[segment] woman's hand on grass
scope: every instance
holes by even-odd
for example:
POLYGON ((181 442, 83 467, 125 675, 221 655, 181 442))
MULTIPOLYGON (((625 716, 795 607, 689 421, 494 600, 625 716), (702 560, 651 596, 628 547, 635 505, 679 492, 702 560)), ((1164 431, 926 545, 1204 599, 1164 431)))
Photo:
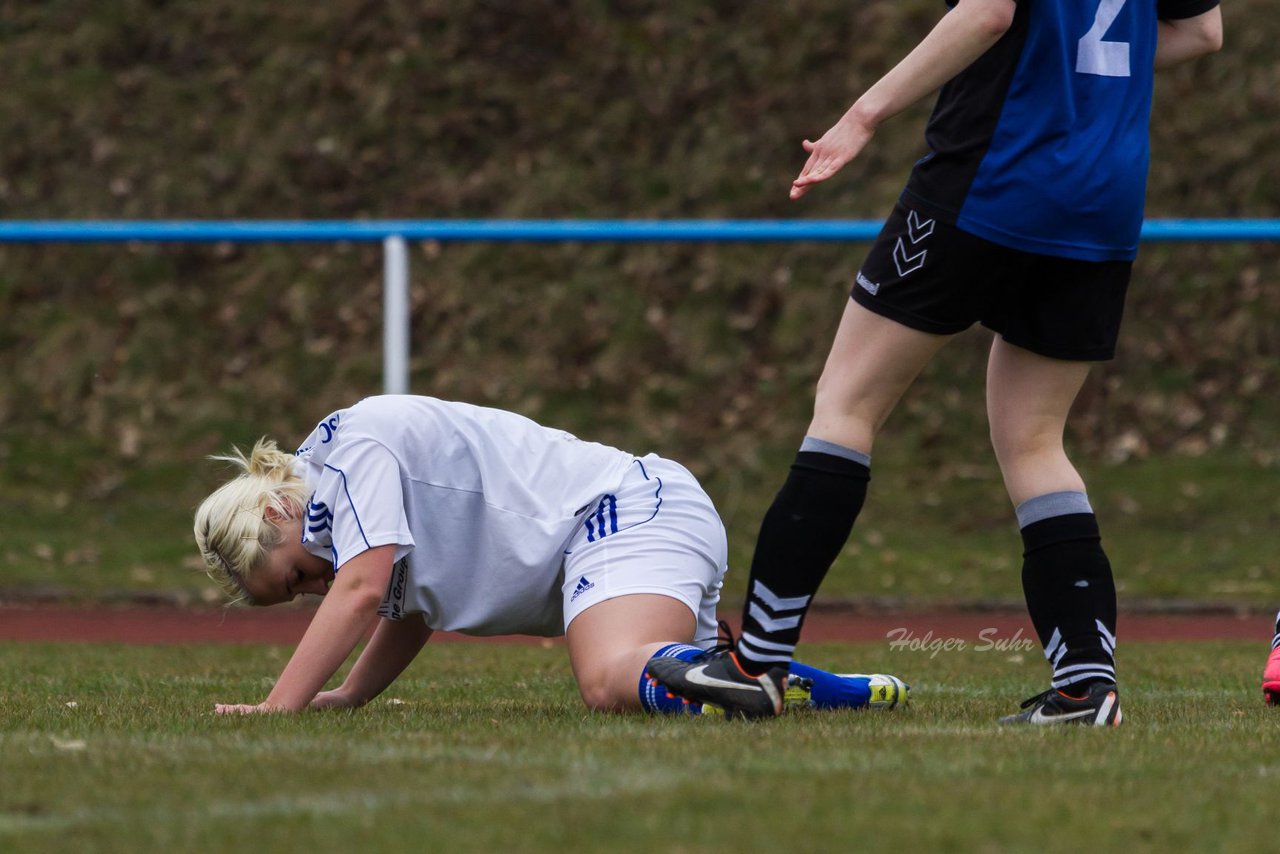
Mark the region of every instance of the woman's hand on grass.
POLYGON ((315 710, 348 709, 358 708, 363 705, 363 702, 340 689, 320 692, 309 704, 309 708, 315 710))

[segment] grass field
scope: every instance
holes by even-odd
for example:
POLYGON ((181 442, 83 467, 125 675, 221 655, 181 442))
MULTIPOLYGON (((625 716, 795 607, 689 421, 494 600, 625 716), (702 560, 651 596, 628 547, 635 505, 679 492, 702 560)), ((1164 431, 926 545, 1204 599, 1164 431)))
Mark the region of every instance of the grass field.
POLYGON ((290 651, 283 647, 0 645, 0 850, 378 851, 511 850, 519 851, 976 850, 1255 850, 1273 835, 1273 782, 1280 773, 1280 726, 1256 693, 1262 654, 1257 644, 1132 644, 1121 649, 1126 724, 1118 730, 1010 731, 992 722, 1041 685, 1046 670, 1039 655, 992 652, 909 653, 880 644, 806 647, 804 658, 817 665, 894 672, 913 682, 912 707, 889 713, 802 713, 766 723, 592 715, 580 708, 561 648, 454 645, 428 649, 387 695, 359 712, 226 720, 210 714, 213 702, 258 700, 290 651))
MULTIPOLYGON (((1113 465, 1082 462, 1115 569, 1122 605, 1140 599, 1184 599, 1270 611, 1280 604, 1280 578, 1274 558, 1280 551, 1280 493, 1275 488, 1276 472, 1240 454, 1221 452, 1199 457, 1172 457, 1113 465)), ((143 470, 106 500, 45 483, 0 481, 0 595, 46 592, 64 599, 103 600, 118 595, 153 595, 193 602, 220 595, 204 576, 190 536, 190 520, 195 506, 223 473, 197 459, 199 478, 192 478, 192 464, 143 470)), ((921 602, 1004 599, 1020 605, 1019 571, 1021 547, 1012 513, 989 451, 973 459, 923 460, 906 444, 887 442, 878 454, 870 497, 854 533, 822 589, 823 598, 898 597, 921 602)), ((726 522, 730 545, 729 601, 741 596, 758 526, 794 454, 790 447, 776 449, 752 468, 710 469, 702 479, 726 522)))

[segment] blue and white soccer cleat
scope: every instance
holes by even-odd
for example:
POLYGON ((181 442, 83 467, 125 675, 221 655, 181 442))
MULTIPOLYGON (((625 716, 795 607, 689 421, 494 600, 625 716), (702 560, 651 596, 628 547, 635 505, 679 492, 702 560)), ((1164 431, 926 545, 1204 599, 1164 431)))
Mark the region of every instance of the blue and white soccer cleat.
POLYGON ((841 708, 856 709, 890 710, 909 704, 910 687, 898 677, 886 674, 830 674, 793 662, 784 699, 784 705, 788 710, 802 708, 835 709, 841 708))

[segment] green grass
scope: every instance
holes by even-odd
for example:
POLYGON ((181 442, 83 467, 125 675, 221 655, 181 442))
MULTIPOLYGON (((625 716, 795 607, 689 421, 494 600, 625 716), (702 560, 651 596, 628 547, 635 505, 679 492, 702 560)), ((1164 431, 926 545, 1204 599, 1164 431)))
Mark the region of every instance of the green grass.
MULTIPOLYGON (((1222 452, 1194 458, 1169 457, 1114 465, 1088 464, 1084 467, 1124 603, 1155 599, 1193 600, 1267 609, 1280 602, 1280 575, 1273 570, 1280 547, 1280 494, 1274 489, 1275 471, 1233 454, 1222 452)), ((188 466, 155 466, 134 471, 108 498, 0 481, 0 593, 43 591, 92 601, 119 594, 168 596, 196 602, 216 594, 200 570, 189 533, 191 513, 220 470, 199 460, 204 477, 193 479, 188 466)), ((964 465, 917 457, 914 448, 888 440, 877 452, 870 499, 845 550, 822 588, 824 599, 892 597, 917 601, 1019 600, 1020 545, 1014 519, 990 453, 964 465)), ((760 518, 784 476, 792 451, 781 447, 750 468, 712 468, 702 478, 725 518, 731 551, 727 598, 736 601, 742 591, 760 518)))
POLYGON ((864 845, 905 850, 1078 850, 1084 842, 1107 849, 1253 850, 1273 830, 1271 781, 1280 771, 1280 728, 1258 698, 1255 680, 1265 643, 1128 644, 1121 653, 1127 723, 1118 731, 1008 731, 991 722, 1040 685, 1046 673, 1039 656, 969 650, 936 654, 890 651, 886 644, 807 647, 805 658, 818 665, 892 671, 912 681, 915 700, 908 710, 890 713, 809 713, 760 724, 588 714, 579 706, 562 649, 454 645, 428 649, 383 699, 358 712, 247 719, 220 719, 209 712, 214 701, 260 699, 289 651, 273 647, 2 645, 0 651, 0 847, 7 851, 266 850, 661 850, 835 850, 864 845))

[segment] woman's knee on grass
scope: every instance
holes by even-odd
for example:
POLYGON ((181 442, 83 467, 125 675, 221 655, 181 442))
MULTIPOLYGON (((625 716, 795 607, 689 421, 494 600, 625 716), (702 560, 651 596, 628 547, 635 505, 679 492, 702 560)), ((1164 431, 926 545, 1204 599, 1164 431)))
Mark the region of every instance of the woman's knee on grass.
POLYGON ((617 711, 639 706, 637 687, 640 675, 638 671, 623 678, 619 672, 602 669, 593 669, 587 672, 577 674, 579 692, 584 705, 592 711, 617 711))
POLYGON ((696 624, 694 614, 683 601, 669 596, 645 593, 622 596, 592 605, 572 620, 566 632, 571 662, 583 702, 590 709, 603 711, 639 708, 639 684, 646 663, 655 652, 670 643, 689 643, 692 639, 696 624))

